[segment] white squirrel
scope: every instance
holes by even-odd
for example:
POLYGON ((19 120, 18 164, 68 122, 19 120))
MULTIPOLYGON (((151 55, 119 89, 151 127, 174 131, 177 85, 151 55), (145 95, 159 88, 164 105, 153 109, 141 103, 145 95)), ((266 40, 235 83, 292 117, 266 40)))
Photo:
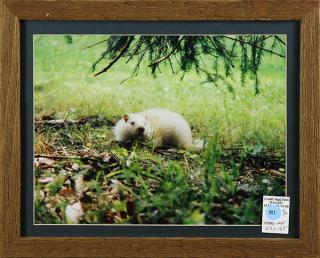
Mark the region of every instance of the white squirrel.
POLYGON ((193 141, 191 129, 187 121, 180 115, 171 111, 163 109, 152 109, 144 111, 138 113, 126 114, 118 121, 113 129, 116 141, 122 142, 137 138, 149 139, 160 145, 178 147, 198 152, 202 150, 204 146, 204 142, 200 140, 193 141))

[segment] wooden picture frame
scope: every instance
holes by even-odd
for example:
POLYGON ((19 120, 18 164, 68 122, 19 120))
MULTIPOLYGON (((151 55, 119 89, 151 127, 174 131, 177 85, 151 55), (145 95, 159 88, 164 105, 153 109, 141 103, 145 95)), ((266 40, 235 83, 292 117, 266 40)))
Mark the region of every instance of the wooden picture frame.
POLYGON ((178 257, 183 256, 198 257, 320 257, 320 200, 319 196, 320 174, 320 57, 320 1, 270 0, 261 1, 249 0, 211 0, 189 1, 184 0, 170 1, 134 0, 130 1, 104 0, 10 0, 0 2, 1 23, 0 28, 1 53, 0 122, 1 127, 0 144, 0 188, 1 193, 0 210, 1 232, 0 236, 1 246, 1 257, 140 257, 178 257), (299 152, 300 204, 300 235, 299 239, 277 238, 152 238, 80 237, 21 237, 21 219, 23 215, 21 203, 21 160, 21 136, 20 39, 20 20, 48 20, 46 19, 67 20, 296 20, 300 21, 300 148, 299 152))

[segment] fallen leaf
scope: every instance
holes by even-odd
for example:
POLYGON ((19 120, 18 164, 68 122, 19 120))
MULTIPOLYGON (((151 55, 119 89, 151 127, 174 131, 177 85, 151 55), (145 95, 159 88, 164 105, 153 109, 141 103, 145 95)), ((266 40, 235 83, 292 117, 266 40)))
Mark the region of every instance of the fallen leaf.
POLYGON ((226 221, 221 218, 216 218, 215 221, 217 224, 227 224, 226 221))
POLYGON ((34 163, 35 168, 49 168, 55 164, 55 161, 47 158, 39 157, 41 158, 35 158, 34 163))
POLYGON ((73 169, 72 168, 72 164, 73 166, 72 162, 68 161, 64 164, 63 169, 64 169, 68 171, 72 171, 73 169))
POLYGON ((71 185, 71 183, 70 179, 67 179, 64 183, 64 185, 71 185))
POLYGON ((41 183, 45 184, 53 181, 55 179, 52 177, 47 177, 43 178, 40 178, 38 181, 41 183))
POLYGON ((104 162, 109 162, 111 157, 112 156, 108 153, 101 153, 100 152, 99 157, 101 157, 104 162))
POLYGON ((270 184, 272 182, 270 180, 265 178, 265 179, 262 180, 262 183, 266 184, 270 184))
POLYGON ((84 215, 84 213, 82 209, 81 204, 80 202, 77 202, 71 205, 67 205, 65 211, 66 218, 66 222, 69 224, 77 224, 79 223, 79 219, 84 215))
POLYGON ((73 190, 68 188, 63 188, 65 189, 61 189, 59 192, 59 194, 63 195, 63 196, 67 197, 71 196, 75 194, 73 190))
POLYGON ((81 168, 80 167, 77 163, 73 163, 72 168, 73 170, 77 171, 81 168))
POLYGON ((79 175, 75 177, 75 188, 74 186, 76 193, 80 196, 81 196, 83 191, 84 191, 85 188, 84 183, 84 179, 83 181, 84 176, 83 174, 79 174, 79 175))
POLYGON ((40 157, 39 159, 38 157, 38 161, 43 164, 50 165, 52 165, 56 162, 54 160, 46 158, 40 157))
POLYGON ((104 216, 105 223, 110 224, 114 222, 115 217, 116 213, 112 211, 105 211, 104 216))

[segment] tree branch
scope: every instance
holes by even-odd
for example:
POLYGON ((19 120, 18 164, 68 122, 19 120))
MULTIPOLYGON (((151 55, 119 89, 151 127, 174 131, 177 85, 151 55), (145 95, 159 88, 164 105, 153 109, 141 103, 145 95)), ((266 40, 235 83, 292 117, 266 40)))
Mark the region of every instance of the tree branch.
POLYGON ((138 52, 144 42, 144 38, 141 39, 141 40, 137 42, 137 46, 138 45, 131 55, 130 55, 128 59, 125 63, 127 64, 137 53, 138 55, 138 52))
POLYGON ((278 36, 276 36, 274 37, 284 45, 286 45, 286 43, 278 36))
POLYGON ((184 38, 184 36, 182 36, 179 40, 175 47, 165 56, 162 57, 153 63, 148 65, 148 67, 150 67, 158 64, 167 59, 174 53, 178 46, 184 38))
POLYGON ((127 50, 129 47, 134 38, 134 36, 131 36, 126 43, 120 50, 120 53, 110 62, 108 66, 107 66, 99 72, 94 75, 95 76, 97 76, 105 72, 113 66, 127 50))
POLYGON ((82 49, 87 49, 98 45, 104 42, 106 42, 110 39, 107 39, 100 41, 91 45, 85 47, 82 49))
POLYGON ((272 51, 262 47, 260 47, 252 43, 238 39, 239 38, 234 38, 227 36, 224 35, 223 37, 231 40, 237 41, 244 44, 247 44, 260 49, 262 50, 278 56, 284 58, 285 58, 285 56, 276 52, 272 51))

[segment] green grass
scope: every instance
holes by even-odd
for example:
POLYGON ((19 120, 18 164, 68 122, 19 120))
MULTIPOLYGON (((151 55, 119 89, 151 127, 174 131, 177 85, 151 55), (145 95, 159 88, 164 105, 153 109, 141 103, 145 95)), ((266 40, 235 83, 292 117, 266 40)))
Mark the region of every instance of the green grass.
POLYGON ((198 76, 195 72, 189 72, 181 82, 180 75, 171 74, 170 68, 162 69, 162 73, 155 78, 142 67, 138 76, 122 84, 120 83, 129 76, 133 65, 117 64, 106 73, 95 78, 90 71, 90 67, 99 56, 103 49, 102 45, 87 49, 85 47, 104 38, 103 36, 76 36, 73 44, 67 44, 63 36, 54 36, 42 37, 35 37, 35 67, 34 71, 36 116, 46 112, 55 112, 61 117, 72 111, 71 117, 85 116, 98 114, 108 117, 119 117, 125 113, 140 111, 148 108, 159 107, 166 108, 183 114, 195 129, 195 133, 200 136, 206 135, 213 126, 217 129, 220 139, 227 145, 260 143, 269 147, 282 147, 285 142, 285 60, 279 57, 266 55, 260 71, 261 85, 261 94, 255 96, 253 82, 248 79, 245 88, 241 86, 239 74, 233 74, 234 81, 230 80, 235 90, 235 97, 230 93, 223 82, 218 88, 212 84, 201 84, 205 79, 198 76))
MULTIPOLYGON (((35 211, 37 223, 66 223, 65 207, 79 200, 85 212, 79 223, 132 223, 225 224, 255 224, 260 222, 262 195, 283 195, 285 180, 274 172, 284 173, 285 161, 285 97, 286 74, 285 60, 275 56, 265 55, 259 75, 261 81, 260 94, 255 95, 254 82, 248 79, 244 87, 240 84, 240 73, 236 70, 229 82, 236 92, 231 94, 226 83, 221 81, 218 86, 203 82, 207 79, 191 71, 180 81, 181 74, 171 74, 170 67, 162 67, 156 79, 144 68, 145 62, 138 75, 122 84, 121 82, 130 76, 134 64, 118 63, 104 74, 95 78, 89 69, 103 50, 103 45, 85 49, 89 45, 102 40, 105 36, 73 36, 73 44, 68 44, 63 36, 36 36, 34 40, 34 67, 35 113, 36 119, 40 119, 47 113, 57 118, 78 120, 85 117, 117 121, 123 114, 156 107, 166 108, 182 114, 192 126, 194 138, 205 138, 208 142, 207 149, 198 155, 181 150, 174 153, 159 151, 151 146, 137 143, 132 146, 121 146, 114 142, 110 126, 105 123, 97 125, 91 122, 81 126, 71 126, 58 129, 46 127, 36 131, 35 153, 56 156, 76 156, 76 159, 48 158, 53 164, 49 165, 43 160, 36 166, 35 211), (49 183, 41 183, 40 179, 53 178, 49 183)), ((98 65, 98 71, 105 63, 98 65)))

